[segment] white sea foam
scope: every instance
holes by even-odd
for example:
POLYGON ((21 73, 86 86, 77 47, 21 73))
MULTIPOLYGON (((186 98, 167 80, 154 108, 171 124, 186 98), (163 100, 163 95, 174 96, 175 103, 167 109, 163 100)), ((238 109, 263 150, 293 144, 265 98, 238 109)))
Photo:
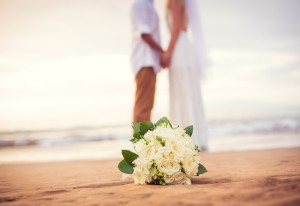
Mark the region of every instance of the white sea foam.
MULTIPOLYGON (((93 127, 71 128, 67 129, 55 130, 27 131, 20 131, 4 132, 0 133, 0 146, 18 146, 37 145, 45 147, 61 145, 66 145, 86 142, 90 142, 110 140, 130 140, 132 131, 130 127, 125 125, 121 126, 93 127)), ((211 122, 209 128, 210 138, 212 142, 219 141, 225 141, 219 139, 227 139, 232 137, 242 144, 244 140, 244 137, 268 136, 272 134, 286 134, 286 136, 299 136, 299 142, 300 140, 300 117, 289 118, 279 118, 237 121, 233 121, 211 122)), ((262 142, 266 142, 268 138, 264 139, 262 137, 262 142)), ((269 137, 269 141, 273 141, 273 139, 269 137)), ((269 144, 274 144, 274 141, 269 144)))

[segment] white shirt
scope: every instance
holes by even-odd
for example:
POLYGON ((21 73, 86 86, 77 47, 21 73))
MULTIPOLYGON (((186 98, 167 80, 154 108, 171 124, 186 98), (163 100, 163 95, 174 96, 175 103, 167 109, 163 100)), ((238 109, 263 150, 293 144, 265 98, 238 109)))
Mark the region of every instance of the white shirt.
POLYGON ((160 57, 158 52, 153 49, 142 39, 141 34, 150 34, 156 42, 160 44, 159 19, 153 4, 153 0, 134 0, 130 11, 132 26, 132 33, 133 37, 132 42, 131 63, 132 69, 135 75, 137 74, 142 67, 153 67, 155 74, 161 70, 160 63, 160 57))

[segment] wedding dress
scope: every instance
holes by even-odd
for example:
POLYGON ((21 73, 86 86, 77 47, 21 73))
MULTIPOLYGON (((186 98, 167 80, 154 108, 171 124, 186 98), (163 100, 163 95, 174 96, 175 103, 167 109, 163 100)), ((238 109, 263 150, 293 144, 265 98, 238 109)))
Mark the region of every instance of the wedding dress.
MULTIPOLYGON (((188 34, 188 33, 182 30, 177 40, 171 59, 169 70, 170 103, 170 118, 173 123, 182 127, 193 125, 194 130, 192 137, 193 143, 200 146, 204 150, 208 148, 208 129, 206 123, 203 104, 200 86, 200 79, 197 73, 197 67, 195 54, 195 50, 188 34)), ((169 27, 172 27, 172 20, 171 15, 167 15, 167 19, 169 27)))

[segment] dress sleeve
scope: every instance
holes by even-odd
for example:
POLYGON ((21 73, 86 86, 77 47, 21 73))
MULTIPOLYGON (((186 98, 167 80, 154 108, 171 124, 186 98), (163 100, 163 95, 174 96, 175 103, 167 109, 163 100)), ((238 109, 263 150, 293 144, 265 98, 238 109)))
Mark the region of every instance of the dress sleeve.
POLYGON ((132 15, 133 20, 135 23, 135 35, 139 37, 141 37, 142 34, 149 34, 151 33, 151 29, 150 25, 151 25, 149 14, 147 7, 143 2, 137 2, 133 5, 132 10, 132 15))

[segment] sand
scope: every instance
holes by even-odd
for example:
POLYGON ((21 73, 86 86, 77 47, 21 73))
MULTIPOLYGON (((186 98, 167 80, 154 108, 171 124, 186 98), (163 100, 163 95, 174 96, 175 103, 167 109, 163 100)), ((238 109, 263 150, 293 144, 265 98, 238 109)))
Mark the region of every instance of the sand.
POLYGON ((165 205, 281 205, 300 205, 300 148, 282 149, 240 152, 202 153, 202 163, 208 168, 209 172, 199 177, 193 178, 191 186, 162 186, 134 185, 131 180, 122 181, 117 166, 119 159, 111 160, 54 162, 50 163, 0 164, 0 205, 165 205))

